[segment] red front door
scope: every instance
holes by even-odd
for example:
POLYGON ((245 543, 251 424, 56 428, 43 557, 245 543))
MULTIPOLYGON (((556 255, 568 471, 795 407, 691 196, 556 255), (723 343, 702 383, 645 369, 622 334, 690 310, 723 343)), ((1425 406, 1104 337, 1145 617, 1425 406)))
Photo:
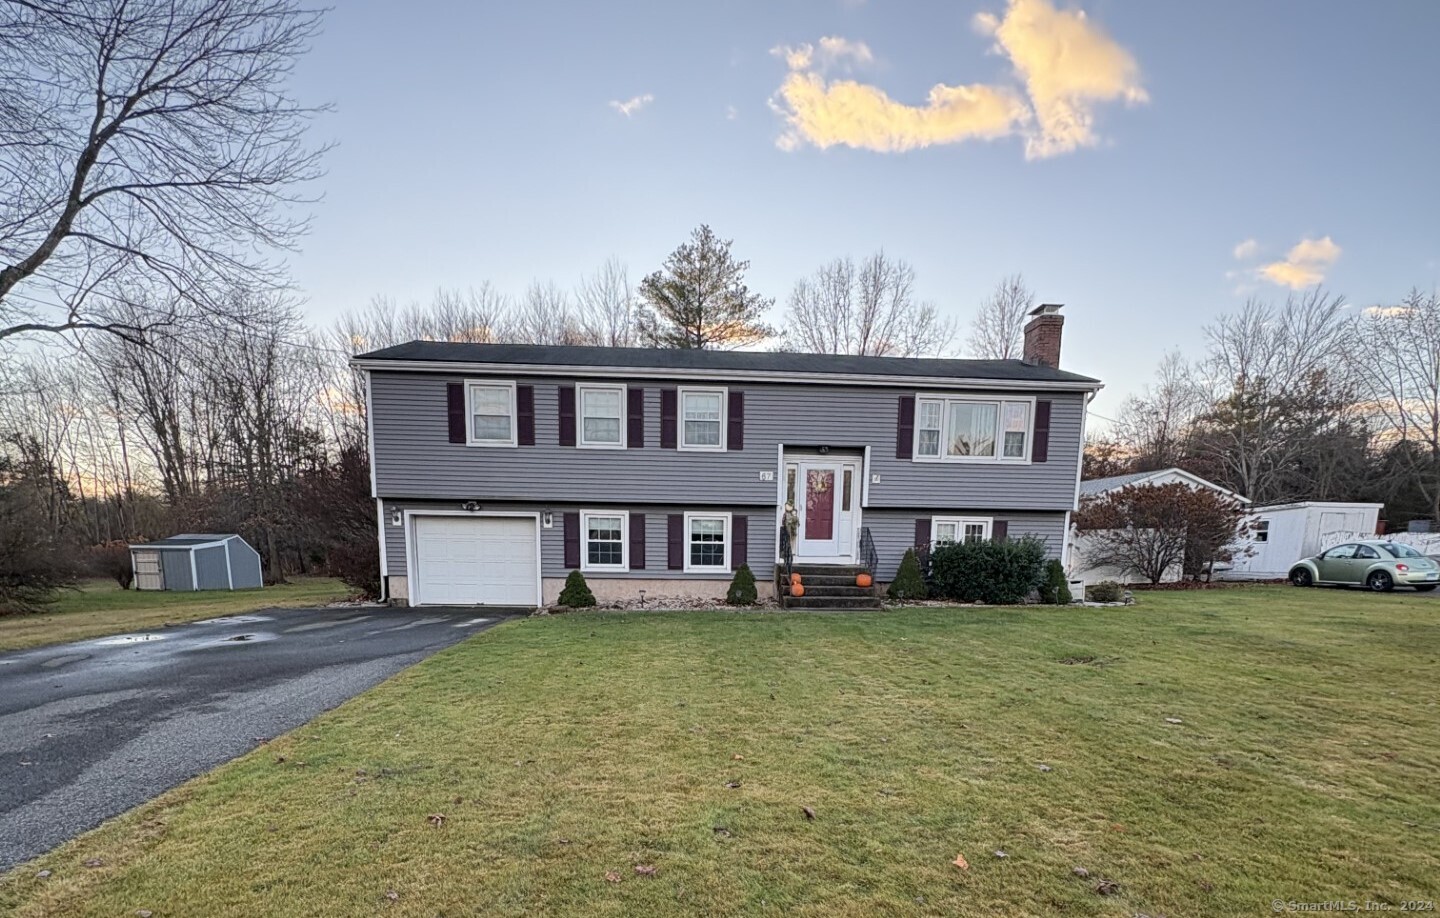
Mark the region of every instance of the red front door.
POLYGON ((828 541, 834 537, 834 512, 836 496, 835 492, 836 476, 833 469, 807 469, 805 479, 805 525, 803 537, 807 540, 820 541, 828 541))

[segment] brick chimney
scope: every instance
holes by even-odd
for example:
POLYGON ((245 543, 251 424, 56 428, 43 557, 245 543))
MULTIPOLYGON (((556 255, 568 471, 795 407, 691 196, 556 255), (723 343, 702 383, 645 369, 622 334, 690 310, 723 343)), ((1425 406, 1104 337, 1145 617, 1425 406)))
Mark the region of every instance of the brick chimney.
POLYGON ((1024 328, 1023 362, 1053 368, 1058 368, 1060 359, 1064 317, 1058 314, 1063 304, 1043 304, 1030 312, 1031 319, 1024 328))

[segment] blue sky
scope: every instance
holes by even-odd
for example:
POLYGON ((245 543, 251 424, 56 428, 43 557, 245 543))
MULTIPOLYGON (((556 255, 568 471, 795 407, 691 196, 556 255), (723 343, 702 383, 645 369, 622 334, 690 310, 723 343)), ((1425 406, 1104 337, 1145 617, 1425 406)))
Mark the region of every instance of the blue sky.
POLYGON ((1043 301, 1066 303, 1065 366, 1108 381, 1096 411, 1111 415, 1169 348, 1199 352, 1203 324, 1253 295, 1282 301, 1291 286, 1316 278, 1360 306, 1398 298, 1409 286, 1434 287, 1440 274, 1439 104, 1433 58, 1440 3, 1179 3, 1025 0, 943 4, 884 0, 762 0, 730 3, 344 2, 328 15, 324 34, 297 70, 295 90, 304 101, 335 104, 316 126, 317 137, 336 141, 312 233, 291 265, 318 323, 380 295, 426 301, 435 288, 491 282, 517 294, 533 279, 570 283, 617 255, 636 281, 705 221, 752 261, 751 286, 783 302, 795 280, 835 256, 885 250, 914 264, 922 296, 965 323, 999 277, 1021 271, 1043 301), (924 110, 937 83, 1009 107, 998 122, 965 109, 924 110), (612 104, 651 96, 625 114, 612 104))

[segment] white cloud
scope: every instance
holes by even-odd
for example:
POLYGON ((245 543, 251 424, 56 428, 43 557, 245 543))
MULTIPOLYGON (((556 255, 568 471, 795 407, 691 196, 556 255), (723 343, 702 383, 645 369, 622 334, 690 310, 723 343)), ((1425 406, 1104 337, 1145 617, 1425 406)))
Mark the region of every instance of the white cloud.
POLYGON ((1235 246, 1233 250, 1233 255, 1235 259, 1241 261, 1248 260, 1256 256, 1259 251, 1259 243, 1254 238, 1250 238, 1243 241, 1235 246))
POLYGON ((654 101, 654 96, 648 92, 623 101, 611 100, 608 105, 624 116, 628 118, 654 101))
POLYGON ((1319 239, 1304 239, 1291 248, 1285 259, 1263 265, 1259 270, 1261 277, 1275 284, 1300 289, 1318 284, 1323 281, 1327 270, 1340 257, 1342 250, 1328 235, 1319 239))
POLYGON ((738 117, 738 110, 733 104, 731 105, 727 105, 725 114, 726 120, 735 121, 738 117))
POLYGON ((789 151, 808 144, 823 148, 838 144, 883 152, 896 152, 934 145, 1018 135, 1026 137, 1026 158, 1043 158, 1099 143, 1094 127, 1094 105, 1113 100, 1136 104, 1147 101, 1134 58, 1079 11, 1059 11, 1047 0, 1010 0, 1003 17, 983 13, 975 18, 976 29, 994 38, 996 52, 1009 58, 1022 89, 1005 84, 934 85, 921 106, 898 102, 876 86, 849 80, 828 80, 824 75, 830 68, 871 65, 876 57, 866 44, 834 36, 820 39, 818 47, 807 44, 773 49, 790 70, 770 104, 788 123, 776 144, 789 151))

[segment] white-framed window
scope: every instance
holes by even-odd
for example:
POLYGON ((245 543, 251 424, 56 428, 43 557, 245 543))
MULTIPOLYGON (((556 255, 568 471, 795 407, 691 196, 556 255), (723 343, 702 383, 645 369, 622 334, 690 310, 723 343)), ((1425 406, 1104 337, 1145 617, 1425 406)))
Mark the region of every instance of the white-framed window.
POLYGON ((913 454, 915 461, 984 462, 1029 462, 1032 434, 1034 398, 989 399, 935 395, 917 397, 916 406, 915 441, 913 454))
POLYGON ((467 395, 469 445, 484 446, 516 446, 516 420, 515 387, 513 383, 468 382, 467 395))
POLYGON ((685 559, 684 570, 688 572, 730 572, 730 540, 731 518, 729 513, 696 513, 685 513, 685 559))
POLYGON ((728 390, 724 388, 682 388, 678 392, 679 433, 678 448, 685 450, 703 450, 722 451, 726 448, 725 437, 726 409, 728 390))
POLYGON ((1260 520, 1254 524, 1254 541, 1258 543, 1268 543, 1270 520, 1260 520))
POLYGON ((626 444, 625 417, 626 387, 622 385, 587 385, 579 385, 577 395, 579 420, 578 445, 587 448, 624 448, 626 444))
POLYGON ((993 523, 993 518, 971 517, 933 517, 931 522, 932 544, 937 545, 952 544, 964 541, 979 541, 991 538, 993 523))
POLYGON ((581 511, 581 571, 629 571, 628 545, 629 513, 624 511, 595 511, 581 511))

